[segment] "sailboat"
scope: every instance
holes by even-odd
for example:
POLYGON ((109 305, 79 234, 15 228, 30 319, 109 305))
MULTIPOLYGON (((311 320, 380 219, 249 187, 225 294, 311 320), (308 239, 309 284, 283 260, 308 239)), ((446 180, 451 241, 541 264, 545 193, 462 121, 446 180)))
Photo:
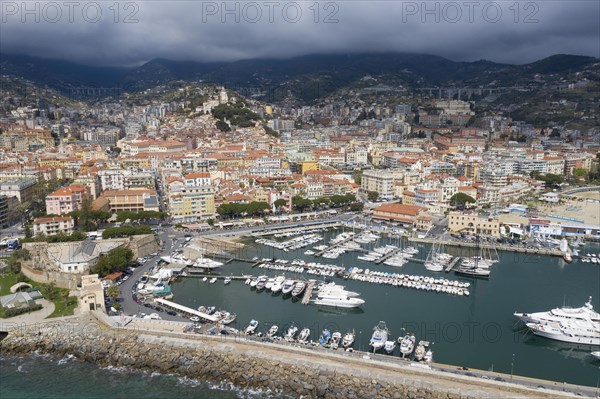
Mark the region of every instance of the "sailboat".
POLYGON ((425 268, 430 271, 437 271, 435 272, 443 271, 444 265, 440 262, 439 255, 439 247, 438 243, 433 243, 433 244, 425 262, 425 268))
POLYGON ((482 249, 479 244, 480 237, 476 234, 476 253, 480 254, 472 257, 473 258, 464 259, 459 267, 455 271, 456 274, 480 278, 489 278, 490 273, 489 266, 493 263, 490 259, 485 257, 485 253, 482 249))

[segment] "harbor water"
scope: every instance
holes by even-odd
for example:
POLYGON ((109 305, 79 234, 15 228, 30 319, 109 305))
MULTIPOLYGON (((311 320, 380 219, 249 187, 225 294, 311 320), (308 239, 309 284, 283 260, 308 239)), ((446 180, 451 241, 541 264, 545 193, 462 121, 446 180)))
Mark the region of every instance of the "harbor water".
MULTIPOLYGON (((360 252, 347 252, 335 260, 304 255, 304 251, 315 245, 325 244, 341 230, 325 232, 325 240, 302 249, 286 252, 254 243, 252 238, 245 239, 247 246, 235 253, 236 257, 247 259, 258 258, 294 259, 389 272, 436 277, 470 282, 470 296, 465 297, 337 278, 328 278, 359 294, 367 302, 358 309, 335 309, 302 304, 299 300, 266 291, 258 292, 238 279, 225 286, 222 279, 211 285, 196 277, 182 277, 172 284, 175 302, 194 308, 201 305, 217 307, 237 314, 234 328, 244 329, 253 318, 260 322, 259 331, 266 333, 272 324, 277 324, 281 336, 293 322, 299 329, 310 327, 311 339, 317 341, 323 328, 344 333, 353 329, 356 334, 355 349, 367 350, 373 327, 382 319, 390 330, 389 340, 394 340, 408 332, 415 334, 417 342, 422 339, 431 342, 435 362, 583 385, 596 387, 600 378, 600 361, 594 360, 590 353, 599 347, 562 343, 535 336, 526 332, 513 316, 514 311, 530 312, 547 310, 565 305, 580 307, 592 296, 595 310, 600 308, 600 265, 576 261, 572 264, 565 263, 561 258, 500 251, 500 261, 493 266, 490 280, 473 279, 449 273, 427 271, 422 263, 410 262, 400 268, 356 260, 360 252)), ((315 276, 252 267, 251 263, 232 261, 221 268, 217 274, 238 276, 246 274, 274 276, 284 274, 289 278, 324 279, 315 276)), ((398 239, 382 238, 373 244, 362 244, 365 249, 388 244, 398 244, 398 239)), ((415 258, 426 259, 430 246, 425 244, 414 244, 419 251, 415 258)), ((474 251, 447 246, 446 251, 452 254, 472 256, 474 251)), ((579 251, 598 253, 600 248, 597 244, 590 244, 579 251)), ((397 348, 392 356, 400 356, 397 348)))

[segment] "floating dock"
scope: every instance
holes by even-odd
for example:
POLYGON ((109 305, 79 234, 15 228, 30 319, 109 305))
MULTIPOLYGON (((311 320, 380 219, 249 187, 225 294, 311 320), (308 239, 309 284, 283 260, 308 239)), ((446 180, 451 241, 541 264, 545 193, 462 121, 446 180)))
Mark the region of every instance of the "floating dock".
POLYGON ((386 254, 373 262, 376 264, 380 264, 384 262, 397 254, 402 251, 402 248, 397 248, 386 254))
POLYGON ((311 299, 313 290, 317 282, 313 280, 309 280, 303 297, 301 303, 305 305, 309 303, 310 299, 311 299))
POLYGON ((317 252, 313 255, 316 257, 320 257, 325 253, 343 245, 349 242, 354 240, 354 236, 353 236, 341 241, 336 243, 329 246, 325 249, 317 252))
POLYGON ((270 229, 261 231, 253 232, 251 235, 255 237, 259 237, 278 234, 291 233, 300 232, 308 230, 332 228, 340 226, 342 224, 338 221, 334 221, 330 222, 318 222, 313 224, 309 223, 304 223, 298 222, 301 224, 297 227, 285 227, 277 229, 270 229))
POLYGON ((451 271, 456 265, 459 262, 460 258, 461 257, 455 257, 446 268, 445 271, 447 273, 451 271))

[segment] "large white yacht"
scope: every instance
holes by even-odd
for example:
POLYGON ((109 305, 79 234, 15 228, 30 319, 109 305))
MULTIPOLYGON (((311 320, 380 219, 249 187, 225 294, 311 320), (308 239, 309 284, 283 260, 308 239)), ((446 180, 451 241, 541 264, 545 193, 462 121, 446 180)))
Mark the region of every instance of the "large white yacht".
POLYGON ((326 283, 328 284, 323 284, 318 287, 318 291, 319 295, 338 295, 343 296, 343 295, 351 297, 357 297, 361 295, 357 292, 349 291, 345 290, 344 286, 333 283, 326 283))
POLYGON ((579 344, 594 345, 600 346, 600 328, 594 323, 587 321, 569 321, 567 322, 528 323, 525 325, 536 335, 559 341, 579 344))
POLYGON ((344 308, 355 308, 360 306, 366 302, 360 298, 352 297, 348 296, 342 293, 336 293, 324 294, 320 293, 314 301, 316 305, 333 307, 344 308))
POLYGON ((582 307, 574 308, 568 307, 556 308, 548 311, 532 313, 521 313, 515 312, 514 316, 518 318, 525 323, 565 322, 574 321, 588 321, 594 323, 597 327, 600 326, 600 314, 593 309, 592 302, 592 296, 582 307))

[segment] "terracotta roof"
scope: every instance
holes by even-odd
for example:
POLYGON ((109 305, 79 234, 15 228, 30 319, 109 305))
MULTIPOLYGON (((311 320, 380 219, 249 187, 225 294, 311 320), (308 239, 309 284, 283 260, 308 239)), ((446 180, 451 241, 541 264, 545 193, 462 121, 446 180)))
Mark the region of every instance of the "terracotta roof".
POLYGON ((53 217, 42 217, 34 219, 34 224, 38 224, 50 222, 70 221, 74 219, 73 218, 69 216, 64 216, 62 217, 57 216, 53 217))
POLYGON ((210 173, 202 172, 193 172, 195 173, 191 173, 184 176, 185 179, 207 178, 210 178, 210 173))
POLYGON ((374 209, 374 212, 381 212, 394 213, 402 215, 406 215, 415 216, 424 208, 417 206, 402 204, 393 203, 391 204, 384 204, 374 209))

